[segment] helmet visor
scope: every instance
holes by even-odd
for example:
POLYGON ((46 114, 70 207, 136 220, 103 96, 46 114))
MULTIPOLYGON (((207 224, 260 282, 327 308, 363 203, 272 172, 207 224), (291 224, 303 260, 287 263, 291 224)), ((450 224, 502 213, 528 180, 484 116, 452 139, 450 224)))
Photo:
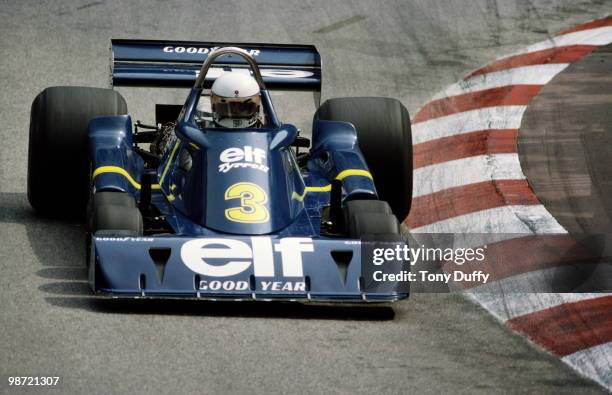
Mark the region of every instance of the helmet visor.
POLYGON ((218 118, 243 119, 247 119, 252 117, 259 112, 259 103, 254 101, 252 98, 245 100, 237 101, 220 98, 214 101, 213 106, 213 111, 218 118))

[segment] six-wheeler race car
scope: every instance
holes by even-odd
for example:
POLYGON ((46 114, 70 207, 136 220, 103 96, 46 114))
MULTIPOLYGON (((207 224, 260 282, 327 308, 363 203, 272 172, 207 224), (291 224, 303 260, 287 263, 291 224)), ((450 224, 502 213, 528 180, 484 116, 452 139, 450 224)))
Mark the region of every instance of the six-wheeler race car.
POLYGON ((94 293, 122 297, 180 297, 210 299, 243 299, 315 301, 391 301, 407 297, 409 293, 393 283, 375 284, 364 280, 362 270, 362 238, 401 240, 399 223, 410 211, 412 188, 412 155, 410 121, 406 108, 396 99, 366 97, 331 99, 319 106, 314 116, 311 139, 305 138, 295 126, 279 121, 268 89, 313 91, 317 102, 321 88, 321 58, 315 47, 303 45, 236 44, 131 40, 112 40, 112 86, 191 87, 184 105, 156 104, 155 124, 133 124, 122 96, 113 89, 82 87, 50 87, 41 92, 32 103, 28 163, 28 197, 32 206, 44 216, 86 219, 89 280, 94 293))

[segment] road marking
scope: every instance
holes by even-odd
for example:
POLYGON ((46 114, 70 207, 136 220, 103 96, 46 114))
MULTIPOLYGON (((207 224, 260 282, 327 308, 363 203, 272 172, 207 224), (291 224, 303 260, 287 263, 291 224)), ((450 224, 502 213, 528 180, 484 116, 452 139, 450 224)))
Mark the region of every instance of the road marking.
POLYGON ((507 55, 512 56, 520 54, 529 53, 557 47, 572 45, 587 45, 600 46, 608 44, 612 41, 612 25, 598 28, 578 31, 575 32, 553 37, 549 39, 529 46, 520 51, 507 55))
POLYGON ((497 154, 493 155, 482 155, 455 160, 424 167, 414 170, 413 175, 414 189, 413 198, 431 194, 445 189, 487 181, 499 179, 502 180, 511 180, 524 179, 525 177, 520 166, 517 154, 497 154))
MULTIPOLYGON (((528 336, 538 344, 559 356, 576 370, 612 390, 612 294, 512 293, 528 285, 551 284, 555 276, 571 274, 577 263, 595 267, 580 249, 571 249, 560 259, 555 254, 572 240, 566 231, 538 200, 524 178, 516 151, 517 135, 526 106, 539 89, 570 64, 587 55, 599 46, 612 42, 612 16, 569 29, 550 39, 527 47, 478 69, 463 80, 441 91, 415 115, 412 126, 415 163, 414 179, 415 193, 412 212, 406 221, 418 241, 419 233, 452 233, 467 246, 489 238, 498 245, 489 245, 492 253, 505 259, 490 270, 494 281, 474 288, 467 295, 513 328, 528 336), (507 250, 525 250, 530 252, 514 258, 507 250), (536 244, 544 241, 551 249, 542 249, 536 244)), ((597 272, 590 281, 609 274, 597 272)), ((598 271, 610 269, 597 267, 598 271)))
POLYGON ((601 297, 602 293, 507 293, 503 299, 499 298, 498 294, 493 292, 494 285, 487 284, 476 289, 466 294, 470 299, 474 299, 494 315, 499 320, 503 322, 518 317, 534 313, 541 310, 558 306, 563 304, 592 299, 601 297))
POLYGON ((527 235, 536 233, 541 234, 547 233, 554 234, 566 233, 565 229, 558 223, 542 205, 508 205, 500 207, 488 209, 454 217, 416 228, 412 229, 413 232, 422 233, 495 233, 508 234, 513 233, 527 235))
POLYGON ((612 374, 610 374, 612 363, 612 341, 598 346, 591 347, 563 357, 562 360, 569 365, 585 376, 592 378, 606 388, 612 388, 612 374))
POLYGON ((570 28, 560 32, 555 35, 559 36, 574 32, 596 28, 606 26, 612 26, 612 15, 604 18, 599 19, 570 28))
POLYGON ((541 203, 529 187, 527 180, 521 179, 519 180, 503 180, 487 181, 446 189, 435 193, 413 198, 412 209, 418 215, 411 215, 407 221, 409 227, 416 228, 454 217, 488 209, 510 205, 536 205, 541 203), (437 208, 431 211, 432 206, 437 208))
POLYGON ((483 74, 476 75, 461 81, 450 86, 435 95, 432 100, 444 99, 452 96, 507 86, 518 85, 545 85, 557 74, 570 65, 567 62, 560 64, 541 64, 518 67, 508 70, 501 70, 483 74))
POLYGON ((466 133, 425 142, 413 146, 413 164, 415 169, 443 162, 474 156, 489 154, 517 153, 517 142, 518 129, 493 129, 466 133))
POLYGON ((489 107, 510 106, 514 106, 527 105, 535 95, 537 95, 543 85, 514 85, 500 87, 458 95, 432 101, 426 104, 414 117, 413 122, 417 123, 457 113, 489 107))
POLYGON ((503 106, 501 107, 491 107, 472 110, 441 117, 418 123, 412 125, 413 139, 413 144, 418 144, 440 138, 453 136, 476 131, 498 129, 519 129, 523 114, 527 106, 503 106))
POLYGON ((471 73, 468 78, 478 75, 490 73, 498 71, 532 65, 568 63, 572 63, 582 58, 598 47, 591 45, 569 45, 571 46, 556 47, 528 53, 522 53, 518 55, 510 56, 499 59, 471 73))
POLYGON ((563 356, 572 354, 580 350, 595 346, 612 341, 612 294, 600 297, 566 303, 556 306, 547 308, 513 318, 506 322, 509 327, 525 335, 557 356, 563 356))

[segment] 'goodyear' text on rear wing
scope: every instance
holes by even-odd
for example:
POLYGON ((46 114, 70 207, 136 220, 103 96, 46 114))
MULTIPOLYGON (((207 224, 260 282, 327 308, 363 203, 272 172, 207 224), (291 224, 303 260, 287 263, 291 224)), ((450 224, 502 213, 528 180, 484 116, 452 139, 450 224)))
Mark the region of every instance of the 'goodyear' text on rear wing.
MULTIPOLYGON (((267 88, 274 90, 291 90, 321 92, 321 59, 316 47, 309 45, 270 44, 239 44, 235 43, 137 40, 113 39, 111 43, 111 83, 115 86, 174 87, 188 87, 193 86, 203 62, 214 49, 227 46, 235 46, 244 49, 256 60, 267 88)), ((206 77, 207 88, 222 73, 228 71, 249 73, 247 63, 239 56, 225 55, 209 71, 206 77)))

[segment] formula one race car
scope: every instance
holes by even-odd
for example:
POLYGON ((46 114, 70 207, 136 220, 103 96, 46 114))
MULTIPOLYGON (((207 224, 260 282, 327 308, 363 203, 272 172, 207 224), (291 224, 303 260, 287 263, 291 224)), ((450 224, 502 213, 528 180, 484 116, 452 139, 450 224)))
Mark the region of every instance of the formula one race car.
POLYGON ((406 108, 396 99, 366 97, 331 99, 319 106, 314 116, 311 140, 301 135, 295 126, 280 122, 271 100, 269 89, 313 91, 317 102, 321 86, 321 59, 315 47, 303 45, 233 44, 132 40, 112 40, 112 85, 167 87, 192 86, 184 105, 157 104, 155 125, 133 124, 124 99, 116 90, 85 87, 50 87, 41 92, 32 103, 28 163, 28 197, 32 206, 44 216, 86 219, 89 280, 94 293, 131 297, 181 297, 211 299, 236 299, 346 301, 393 301, 409 295, 394 284, 365 284, 362 272, 362 238, 401 239, 399 224, 410 211, 412 188, 412 155, 410 121, 406 108), (239 88, 215 85, 229 74, 244 82, 239 88), (252 90, 246 100, 241 90, 252 90), (240 118, 244 112, 252 111, 249 118, 240 118))

